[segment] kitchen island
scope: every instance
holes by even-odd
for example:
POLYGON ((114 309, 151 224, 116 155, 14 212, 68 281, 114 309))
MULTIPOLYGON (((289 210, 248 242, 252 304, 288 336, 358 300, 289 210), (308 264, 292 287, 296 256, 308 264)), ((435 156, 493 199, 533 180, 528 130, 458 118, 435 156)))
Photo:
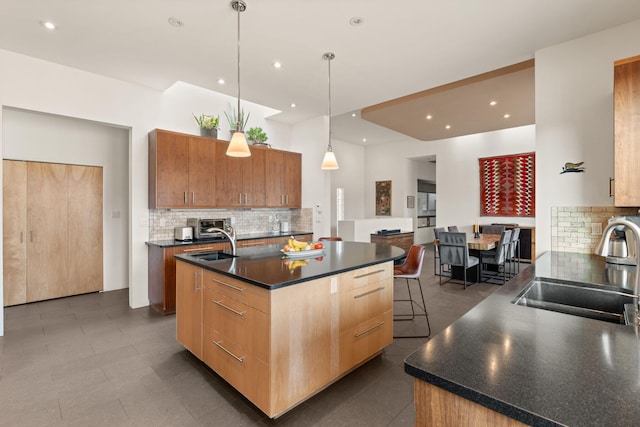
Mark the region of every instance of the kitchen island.
POLYGON ((405 359, 405 372, 414 377, 414 400, 416 408, 416 425, 459 425, 462 419, 469 425, 483 422, 487 425, 593 426, 614 425, 637 425, 640 415, 640 343, 635 327, 513 304, 511 303, 533 278, 547 278, 581 282, 630 290, 635 279, 635 269, 606 264, 603 257, 585 254, 549 252, 539 257, 536 262, 405 359))
POLYGON ((177 340, 271 418, 278 417, 380 353, 393 340, 393 261, 404 256, 404 251, 394 246, 353 242, 325 242, 325 248, 308 258, 286 258, 280 250, 282 245, 274 245, 239 249, 236 257, 207 261, 195 255, 177 255, 176 294, 177 340))

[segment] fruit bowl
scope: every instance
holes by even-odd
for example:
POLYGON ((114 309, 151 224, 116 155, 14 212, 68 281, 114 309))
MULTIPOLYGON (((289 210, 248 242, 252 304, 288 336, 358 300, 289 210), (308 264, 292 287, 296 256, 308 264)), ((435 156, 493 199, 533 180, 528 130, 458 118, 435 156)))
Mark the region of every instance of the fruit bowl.
POLYGON ((324 249, 313 249, 311 250, 289 251, 280 250, 284 255, 289 258, 297 258, 316 257, 324 255, 324 249))

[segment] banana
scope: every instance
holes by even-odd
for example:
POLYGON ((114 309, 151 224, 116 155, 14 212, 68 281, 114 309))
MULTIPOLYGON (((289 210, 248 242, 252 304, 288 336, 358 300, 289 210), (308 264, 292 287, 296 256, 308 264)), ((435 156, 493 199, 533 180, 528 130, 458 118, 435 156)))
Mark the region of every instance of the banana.
POLYGON ((291 246, 300 250, 304 250, 307 248, 308 244, 309 243, 295 240, 293 237, 289 239, 290 241, 290 246, 291 246))

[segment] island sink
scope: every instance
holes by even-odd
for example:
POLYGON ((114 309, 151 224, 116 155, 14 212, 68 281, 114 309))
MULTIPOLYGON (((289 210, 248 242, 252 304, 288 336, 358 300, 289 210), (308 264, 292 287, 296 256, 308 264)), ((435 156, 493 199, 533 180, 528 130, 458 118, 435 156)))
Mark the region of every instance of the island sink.
POLYGON ((560 281, 542 278, 534 278, 512 302, 514 304, 600 320, 616 323, 624 323, 623 313, 625 304, 637 304, 637 297, 631 294, 597 285, 593 285, 577 282, 560 281))
POLYGON ((203 261, 212 261, 224 259, 235 258, 236 256, 225 252, 219 251, 215 251, 213 252, 207 252, 190 254, 188 255, 203 261))

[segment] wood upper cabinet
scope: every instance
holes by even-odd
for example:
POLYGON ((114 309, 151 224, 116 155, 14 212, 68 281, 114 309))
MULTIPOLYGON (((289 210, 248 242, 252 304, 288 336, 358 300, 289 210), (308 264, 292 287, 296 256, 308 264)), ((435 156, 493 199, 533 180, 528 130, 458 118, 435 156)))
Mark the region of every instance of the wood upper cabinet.
POLYGON ((614 153, 615 179, 614 205, 620 207, 635 207, 640 206, 640 149, 639 143, 640 135, 640 56, 636 56, 614 62, 614 111, 615 149, 614 153))
POLYGON ((218 141, 216 151, 216 205, 223 207, 265 207, 265 149, 257 147, 251 147, 251 157, 237 158, 226 156, 226 151, 228 146, 226 142, 218 141))
POLYGON ((154 130, 149 135, 149 208, 206 208, 215 206, 215 167, 216 141, 209 138, 200 138, 178 133, 161 130, 154 130))
POLYGON ((276 207, 301 208, 301 154, 276 150, 268 150, 266 153, 266 203, 267 207, 276 207))

